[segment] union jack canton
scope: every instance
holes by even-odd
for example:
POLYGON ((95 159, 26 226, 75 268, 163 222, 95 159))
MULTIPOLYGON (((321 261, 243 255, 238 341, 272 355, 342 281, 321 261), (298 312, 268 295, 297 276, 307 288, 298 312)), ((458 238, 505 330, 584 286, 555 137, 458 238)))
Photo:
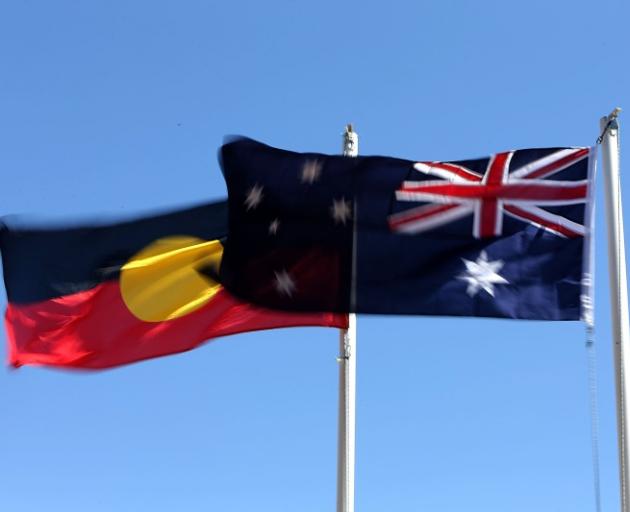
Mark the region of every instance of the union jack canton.
MULTIPOLYGON (((564 216, 561 211, 553 211, 545 208, 587 203, 588 179, 584 174, 585 166, 577 174, 563 171, 577 170, 576 164, 588 158, 591 150, 587 148, 571 148, 554 151, 549 154, 531 161, 521 159, 517 166, 511 165, 516 151, 498 153, 488 159, 483 173, 457 163, 425 162, 415 163, 413 167, 424 179, 404 181, 396 193, 396 200, 404 202, 426 203, 389 216, 390 229, 395 232, 417 234, 440 227, 467 216, 473 216, 472 235, 478 239, 504 235, 504 217, 508 216, 521 222, 533 225, 557 236, 571 238, 585 236, 585 225, 564 216)), ((531 150, 521 150, 521 154, 531 150)))

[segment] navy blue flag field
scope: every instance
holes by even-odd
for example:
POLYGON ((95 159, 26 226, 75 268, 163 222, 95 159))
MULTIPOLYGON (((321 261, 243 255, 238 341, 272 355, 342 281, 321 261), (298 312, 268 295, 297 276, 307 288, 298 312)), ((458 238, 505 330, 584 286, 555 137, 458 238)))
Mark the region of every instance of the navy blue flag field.
POLYGON ((561 148, 527 149, 498 153, 488 158, 453 162, 412 161, 380 156, 353 157, 284 151, 241 137, 223 145, 220 156, 229 196, 229 238, 222 262, 222 283, 236 296, 270 308, 304 311, 331 311, 388 314, 473 316, 550 320, 583 320, 590 310, 590 244, 594 148, 561 148))

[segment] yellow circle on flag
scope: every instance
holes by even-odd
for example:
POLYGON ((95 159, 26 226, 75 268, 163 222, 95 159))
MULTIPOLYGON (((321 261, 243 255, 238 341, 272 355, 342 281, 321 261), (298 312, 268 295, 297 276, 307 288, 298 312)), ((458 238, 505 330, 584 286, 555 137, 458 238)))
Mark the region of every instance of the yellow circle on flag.
POLYGON ((221 285, 199 271, 205 268, 212 268, 218 272, 223 250, 221 243, 217 240, 209 241, 187 236, 174 236, 157 240, 137 253, 122 267, 120 275, 120 287, 122 298, 129 309, 138 319, 149 322, 159 322, 184 316, 202 307, 221 289, 221 285))

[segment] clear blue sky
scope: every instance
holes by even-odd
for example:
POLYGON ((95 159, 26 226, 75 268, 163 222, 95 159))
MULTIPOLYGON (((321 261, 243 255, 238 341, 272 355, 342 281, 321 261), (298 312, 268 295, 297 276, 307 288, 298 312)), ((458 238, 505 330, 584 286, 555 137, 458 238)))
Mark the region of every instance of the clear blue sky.
MULTIPOLYGON (((223 197, 226 191, 215 157, 224 134, 241 133, 287 149, 338 153, 343 125, 352 120, 360 136, 360 152, 427 160, 461 159, 519 147, 591 144, 598 134, 598 119, 617 105, 630 108, 629 3, 621 1, 413 1, 211 2, 210 1, 5 1, 0 9, 0 214, 21 213, 57 219, 103 219, 223 197)), ((336 478, 337 334, 332 328, 279 330, 224 338, 188 353, 89 375, 34 368, 0 370, 0 510, 13 512, 258 511, 334 511, 336 478)), ((504 512, 591 511, 594 507, 584 330, 580 324, 436 318, 359 317, 357 464, 357 512, 416 510, 504 512)), ((603 202, 600 186, 597 228, 597 326, 603 506, 605 512, 618 510, 617 462, 603 202)), ((624 200, 630 209, 630 178, 624 176, 624 200)))

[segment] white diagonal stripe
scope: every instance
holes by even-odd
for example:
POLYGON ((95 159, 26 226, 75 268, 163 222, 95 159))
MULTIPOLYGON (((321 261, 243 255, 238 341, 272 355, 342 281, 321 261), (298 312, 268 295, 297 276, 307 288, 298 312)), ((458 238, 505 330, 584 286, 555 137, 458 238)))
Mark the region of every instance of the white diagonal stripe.
MULTIPOLYGON (((586 231, 585 227, 566 218, 549 212, 535 206, 527 205, 519 205, 519 208, 545 220, 562 226, 583 236, 586 231)), ((514 218, 530 223, 560 236, 566 236, 550 227, 539 224, 532 220, 521 216, 508 210, 504 210, 504 212, 514 218)))
MULTIPOLYGON (((451 183, 449 181, 439 180, 427 180, 425 181, 404 181, 400 189, 399 190, 403 191, 407 188, 435 186, 447 186, 451 183)), ((472 186, 479 186, 479 183, 468 181, 464 181, 460 183, 458 181, 458 185, 465 186, 465 185, 472 186)))
MULTIPOLYGON (((535 172, 544 167, 584 149, 586 148, 571 148, 558 151, 540 159, 534 161, 522 167, 515 170, 511 173, 509 178, 510 180, 524 177, 535 172)), ((570 161, 564 165, 550 172, 550 174, 554 174, 576 163, 584 158, 588 157, 588 153, 579 159, 570 161)))
POLYGON ((480 180, 482 176, 464 167, 450 163, 447 164, 457 168, 470 177, 470 179, 467 179, 451 171, 435 167, 428 163, 419 162, 414 164, 414 168, 421 173, 433 176, 440 177, 453 182, 469 182, 473 180, 480 180))

